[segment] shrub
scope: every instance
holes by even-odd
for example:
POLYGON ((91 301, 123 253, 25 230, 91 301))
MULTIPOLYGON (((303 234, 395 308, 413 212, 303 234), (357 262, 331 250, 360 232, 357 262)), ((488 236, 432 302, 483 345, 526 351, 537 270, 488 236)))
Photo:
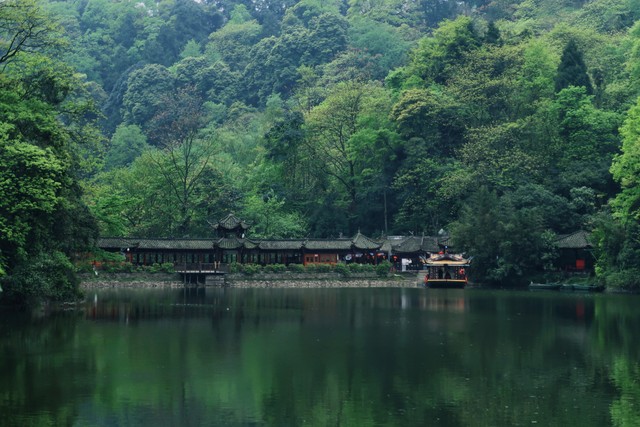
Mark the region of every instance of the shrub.
POLYGON ((347 265, 343 263, 339 263, 334 266, 334 270, 335 272, 340 274, 344 277, 349 277, 351 272, 347 265))
POLYGON ((289 266, 287 267, 290 272, 295 273, 301 273, 305 272, 305 266, 302 264, 289 264, 289 266))
POLYGON ((229 272, 232 273, 239 273, 243 271, 243 265, 236 262, 234 262, 229 265, 229 272))
POLYGON ((636 290, 640 289, 640 269, 634 268, 632 269, 616 271, 609 272, 606 278, 606 285, 612 287, 630 290, 636 290))
POLYGON ((362 270, 361 265, 362 264, 352 263, 347 265, 348 268, 351 272, 356 273, 360 272, 362 270))
POLYGON ((264 267, 264 271, 266 272, 275 273, 281 273, 285 272, 287 268, 284 264, 269 264, 264 267))
POLYGON ((307 271, 311 272, 312 273, 320 273, 329 272, 332 270, 332 266, 329 264, 310 264, 306 266, 307 271))
POLYGON ((244 264, 243 267, 242 271, 244 274, 251 275, 257 274, 261 272, 263 267, 258 264, 244 264))
POLYGON ((361 272, 370 273, 375 271, 376 266, 375 266, 371 264, 362 264, 361 267, 361 272))
POLYGON ((39 300, 51 300, 60 301, 77 299, 81 296, 74 267, 70 261, 62 252, 55 251, 50 253, 41 253, 36 255, 23 264, 16 267, 12 275, 3 282, 6 294, 8 298, 20 303, 33 303, 39 300))
POLYGON ((385 260, 377 265, 375 268, 376 275, 380 277, 387 277, 390 271, 392 265, 389 261, 385 260))

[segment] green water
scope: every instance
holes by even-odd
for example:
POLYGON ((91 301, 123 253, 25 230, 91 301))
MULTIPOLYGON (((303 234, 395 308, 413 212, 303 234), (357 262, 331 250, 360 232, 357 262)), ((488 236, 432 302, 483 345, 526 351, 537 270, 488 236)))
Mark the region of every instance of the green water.
POLYGON ((0 313, 0 426, 263 426, 419 426, 576 426, 637 425, 640 415, 640 297, 633 296, 462 290, 386 289, 209 289, 200 292, 176 290, 107 291, 89 292, 83 310, 41 316, 0 313))

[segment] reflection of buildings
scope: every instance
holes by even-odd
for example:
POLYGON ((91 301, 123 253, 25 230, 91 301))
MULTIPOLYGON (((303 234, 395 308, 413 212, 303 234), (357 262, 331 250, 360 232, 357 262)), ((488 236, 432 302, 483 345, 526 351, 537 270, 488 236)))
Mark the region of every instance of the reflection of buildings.
POLYGON ((467 309, 465 295, 461 292, 455 292, 459 295, 451 294, 445 294, 429 292, 423 295, 420 300, 420 307, 425 310, 437 312, 464 313, 467 309))
POLYGON ((200 239, 186 238, 173 239, 149 238, 100 238, 97 247, 112 252, 122 252, 130 263, 141 265, 172 263, 177 266, 183 266, 187 264, 198 264, 212 270, 224 270, 224 266, 232 263, 251 264, 335 264, 339 262, 367 264, 377 264, 383 260, 390 259, 399 265, 402 258, 412 268, 421 268, 421 263, 430 253, 439 252, 439 243, 437 238, 424 236, 420 237, 413 236, 388 238, 381 241, 372 239, 358 232, 353 238, 318 239, 311 238, 297 239, 252 239, 245 236, 250 226, 232 214, 212 225, 217 237, 200 239))

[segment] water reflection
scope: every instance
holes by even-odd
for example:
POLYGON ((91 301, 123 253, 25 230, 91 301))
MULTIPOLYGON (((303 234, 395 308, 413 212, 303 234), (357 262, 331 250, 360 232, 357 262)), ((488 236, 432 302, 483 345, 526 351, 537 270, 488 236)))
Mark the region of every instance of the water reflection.
POLYGON ((8 414, 3 425, 304 425, 531 425, 629 425, 639 418, 640 381, 637 297, 417 289, 212 289, 106 290, 88 295, 82 311, 34 319, 5 313, 0 319, 0 414, 8 414))

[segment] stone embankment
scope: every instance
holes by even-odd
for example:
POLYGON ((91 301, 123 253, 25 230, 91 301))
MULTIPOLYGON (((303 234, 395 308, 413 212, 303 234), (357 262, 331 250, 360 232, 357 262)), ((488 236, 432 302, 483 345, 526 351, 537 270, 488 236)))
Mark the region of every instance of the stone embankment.
MULTIPOLYGON (((273 274, 258 276, 247 276, 239 274, 228 275, 223 283, 206 286, 209 287, 250 288, 361 288, 384 287, 402 288, 418 286, 413 276, 402 276, 396 275, 386 278, 381 278, 371 275, 345 278, 337 274, 325 273, 324 274, 310 275, 306 274, 301 277, 297 277, 290 274, 273 274)), ((185 286, 178 275, 172 274, 150 274, 120 273, 94 275, 81 277, 80 288, 85 289, 108 288, 180 288, 185 286)), ((185 284, 189 287, 204 286, 204 284, 185 284)))
POLYGON ((352 288, 393 287, 397 288, 412 287, 416 287, 416 283, 412 281, 406 280, 363 279, 341 280, 317 280, 306 279, 302 280, 240 280, 227 282, 225 285, 231 288, 352 288))

